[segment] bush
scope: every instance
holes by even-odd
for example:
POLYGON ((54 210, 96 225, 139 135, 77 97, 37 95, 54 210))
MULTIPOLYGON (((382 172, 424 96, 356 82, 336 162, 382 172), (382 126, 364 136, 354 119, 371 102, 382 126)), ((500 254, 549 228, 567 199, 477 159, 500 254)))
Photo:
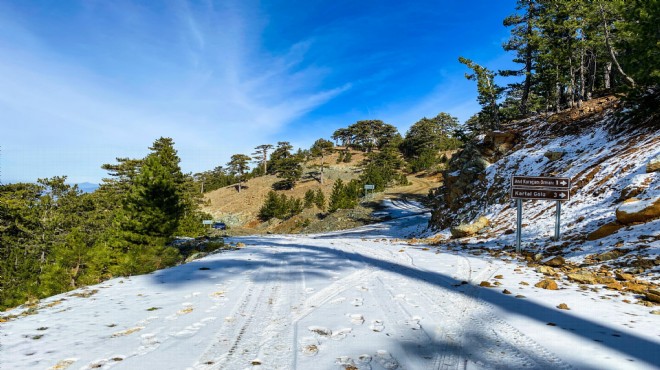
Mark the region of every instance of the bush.
POLYGON ((279 195, 273 191, 270 191, 267 196, 266 200, 261 208, 259 212, 259 218, 263 221, 267 221, 273 218, 286 219, 302 212, 303 208, 303 204, 302 200, 291 197, 291 199, 284 194, 279 195))
POLYGON ((314 197, 314 203, 319 210, 324 211, 326 207, 326 201, 325 196, 321 190, 322 189, 317 189, 317 190, 314 197))
POLYGON ((351 209, 357 206, 360 195, 361 183, 355 180, 351 180, 346 186, 341 179, 338 179, 333 186, 333 189, 330 198, 329 211, 333 212, 339 209, 351 209))
POLYGON ((343 161, 345 163, 350 163, 352 159, 352 153, 348 151, 344 154, 343 161))
POLYGON ((314 205, 315 201, 315 193, 312 189, 308 189, 310 190, 307 190, 304 196, 304 208, 310 208, 314 205))

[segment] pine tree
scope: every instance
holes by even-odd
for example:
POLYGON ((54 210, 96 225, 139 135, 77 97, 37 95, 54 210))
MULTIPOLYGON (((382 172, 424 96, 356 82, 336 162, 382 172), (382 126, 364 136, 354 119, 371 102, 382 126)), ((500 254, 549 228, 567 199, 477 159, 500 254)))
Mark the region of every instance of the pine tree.
POLYGON ((465 76, 468 80, 473 80, 477 81, 478 98, 477 99, 482 108, 480 117, 490 123, 490 129, 499 129, 500 125, 499 107, 497 102, 502 93, 503 89, 494 83, 494 78, 496 73, 464 57, 459 57, 459 62, 465 65, 474 72, 470 74, 466 73, 465 76))
POLYGON ((335 150, 332 142, 321 138, 315 141, 310 150, 312 155, 313 156, 321 159, 320 170, 320 175, 319 182, 323 185, 324 162, 326 156, 331 154, 335 150))
POLYGON ((325 211, 326 205, 326 201, 325 196, 321 189, 317 189, 317 190, 314 197, 314 203, 319 210, 324 211, 325 211))
POLYGON ((271 149, 273 149, 273 145, 269 144, 263 144, 255 147, 255 153, 252 153, 253 157, 252 158, 259 162, 262 166, 263 174, 268 173, 268 169, 267 165, 268 159, 268 154, 271 149))
POLYGON ((250 157, 246 155, 242 154, 234 154, 231 158, 227 165, 230 171, 233 175, 237 176, 238 184, 238 192, 240 193, 245 174, 249 169, 249 165, 250 157))

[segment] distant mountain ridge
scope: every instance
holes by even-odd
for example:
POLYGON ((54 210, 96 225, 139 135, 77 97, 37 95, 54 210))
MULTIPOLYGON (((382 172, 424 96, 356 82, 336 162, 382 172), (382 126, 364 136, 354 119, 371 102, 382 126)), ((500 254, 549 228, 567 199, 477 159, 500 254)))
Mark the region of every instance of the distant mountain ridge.
POLYGON ((81 191, 85 193, 91 193, 95 191, 99 188, 99 184, 87 182, 81 182, 83 183, 78 183, 76 184, 81 191))

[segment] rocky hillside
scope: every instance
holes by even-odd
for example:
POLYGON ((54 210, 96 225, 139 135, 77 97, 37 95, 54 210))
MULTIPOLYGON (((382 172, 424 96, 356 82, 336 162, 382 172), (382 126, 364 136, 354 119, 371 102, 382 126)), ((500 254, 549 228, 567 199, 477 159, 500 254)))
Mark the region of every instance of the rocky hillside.
POLYGON ((560 241, 553 241, 555 217, 555 201, 523 201, 523 248, 537 258, 560 255, 575 266, 611 269, 635 273, 640 280, 657 280, 660 275, 660 132, 657 115, 649 117, 643 124, 628 125, 619 115, 622 109, 616 97, 605 97, 587 102, 582 107, 549 116, 538 116, 509 125, 505 130, 488 134, 468 146, 451 160, 444 176, 444 185, 433 192, 434 211, 430 226, 442 232, 436 238, 447 238, 465 245, 508 249, 515 244, 516 203, 509 196, 511 175, 570 177, 572 186, 570 200, 562 203, 560 241))
MULTIPOLYGON (((229 186, 212 191, 205 194, 206 203, 202 210, 230 226, 232 235, 250 234, 271 232, 278 233, 321 232, 355 227, 376 221, 370 214, 379 207, 378 201, 384 198, 396 197, 401 198, 409 197, 414 199, 425 198, 429 190, 439 185, 437 174, 421 174, 408 177, 410 185, 390 188, 383 193, 377 194, 366 203, 353 210, 341 210, 329 215, 324 214, 322 219, 318 217, 321 211, 315 207, 287 220, 273 219, 267 222, 261 222, 258 218, 258 213, 264 202, 269 191, 273 190, 273 185, 280 179, 273 175, 263 176, 251 179, 243 184, 240 194, 235 186, 229 186)), ((326 158, 323 185, 318 180, 319 160, 315 159, 305 163, 303 177, 292 190, 278 190, 277 193, 284 194, 288 197, 303 198, 306 191, 321 189, 328 202, 334 183, 339 179, 345 182, 358 178, 362 172, 360 164, 365 158, 365 153, 351 149, 352 161, 337 163, 338 153, 333 154, 326 158)))

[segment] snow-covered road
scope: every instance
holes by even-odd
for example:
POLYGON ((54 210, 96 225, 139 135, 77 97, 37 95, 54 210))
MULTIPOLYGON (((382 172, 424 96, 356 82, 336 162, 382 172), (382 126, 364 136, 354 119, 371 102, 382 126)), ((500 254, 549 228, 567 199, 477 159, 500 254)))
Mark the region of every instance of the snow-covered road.
POLYGON ((288 235, 244 237, 231 240, 247 244, 241 250, 215 254, 191 263, 143 276, 111 280, 99 285, 42 300, 38 313, 0 324, 0 369, 94 368, 143 369, 466 369, 495 368, 508 369, 531 368, 641 369, 657 367, 660 362, 660 316, 649 314, 650 308, 627 303, 610 292, 585 291, 565 282, 557 292, 532 287, 541 276, 519 264, 516 260, 408 244, 403 238, 424 228, 429 215, 416 204, 388 200, 391 221, 352 230, 315 235, 288 235), (479 287, 482 280, 501 285, 493 288, 479 287), (570 311, 555 308, 560 303, 568 303, 570 311))

